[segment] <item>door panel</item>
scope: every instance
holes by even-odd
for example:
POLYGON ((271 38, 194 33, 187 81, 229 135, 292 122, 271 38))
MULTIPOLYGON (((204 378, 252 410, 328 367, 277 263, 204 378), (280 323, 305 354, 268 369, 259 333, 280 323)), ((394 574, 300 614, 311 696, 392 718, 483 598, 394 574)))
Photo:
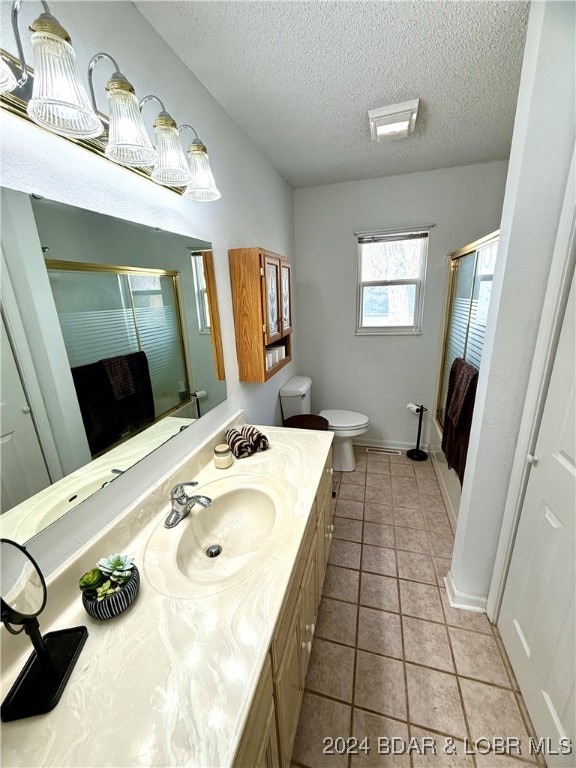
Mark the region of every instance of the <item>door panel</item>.
POLYGON ((4 512, 50 485, 50 480, 33 422, 31 411, 26 398, 4 323, 2 317, 1 348, 0 404, 0 451, 2 462, 1 501, 1 511, 4 512))
MULTIPOLYGON (((576 746, 575 677, 576 642, 575 636, 576 490, 576 428, 575 291, 573 282, 556 355, 528 482, 501 610, 499 628, 538 736, 550 738, 556 751, 562 752, 558 741, 570 738, 576 746)), ((574 765, 575 754, 546 755, 549 768, 574 765)))

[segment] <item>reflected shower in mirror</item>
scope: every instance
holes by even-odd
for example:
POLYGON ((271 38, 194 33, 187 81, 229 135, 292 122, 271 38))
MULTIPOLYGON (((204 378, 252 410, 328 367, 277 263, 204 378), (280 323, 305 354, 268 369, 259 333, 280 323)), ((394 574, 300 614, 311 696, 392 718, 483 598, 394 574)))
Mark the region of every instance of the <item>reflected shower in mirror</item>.
POLYGON ((169 438, 179 433, 226 398, 211 243, 17 192, 2 189, 3 226, 2 249, 9 286, 2 294, 2 421, 3 456, 1 533, 22 543, 114 479, 169 438))

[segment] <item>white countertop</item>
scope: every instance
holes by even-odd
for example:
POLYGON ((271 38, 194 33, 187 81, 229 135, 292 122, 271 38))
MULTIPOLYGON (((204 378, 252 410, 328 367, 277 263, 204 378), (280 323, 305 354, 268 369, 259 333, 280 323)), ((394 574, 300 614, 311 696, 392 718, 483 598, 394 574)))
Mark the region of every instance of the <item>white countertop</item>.
MULTIPOLYGON (((48 582, 48 609, 39 619, 42 633, 79 625, 88 626, 89 636, 59 704, 51 713, 1 725, 1 764, 7 766, 104 766, 108 768, 132 766, 231 766, 270 642, 332 440, 332 433, 262 427, 270 441, 270 449, 235 462, 228 470, 215 469, 211 460, 198 472, 198 456, 193 456, 158 487, 138 502, 83 549, 48 582), (285 486, 293 502, 281 543, 270 558, 243 581, 221 593, 199 598, 170 598, 159 593, 149 584, 143 559, 147 541, 169 512, 168 494, 172 483, 198 479, 200 494, 203 484, 227 475, 246 474, 266 476, 285 486), (133 556, 142 576, 139 596, 128 612, 107 622, 94 621, 84 612, 76 580, 101 557, 119 551, 133 556)), ((2 681, 2 697, 8 692, 31 647, 1 630, 5 654, 2 681)), ((201 452, 204 462, 209 455, 209 446, 201 452)), ((211 440, 210 445, 220 441, 222 433, 211 440)))

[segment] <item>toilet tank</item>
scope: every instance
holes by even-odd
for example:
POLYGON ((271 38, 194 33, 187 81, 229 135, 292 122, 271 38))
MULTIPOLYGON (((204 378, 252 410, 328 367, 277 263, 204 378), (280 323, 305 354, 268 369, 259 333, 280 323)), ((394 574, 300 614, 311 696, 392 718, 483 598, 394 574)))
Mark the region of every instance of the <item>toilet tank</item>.
POLYGON ((311 378, 304 376, 294 376, 285 383, 280 389, 280 393, 283 415, 285 420, 293 416, 303 414, 309 414, 311 411, 311 386, 312 382, 311 378))

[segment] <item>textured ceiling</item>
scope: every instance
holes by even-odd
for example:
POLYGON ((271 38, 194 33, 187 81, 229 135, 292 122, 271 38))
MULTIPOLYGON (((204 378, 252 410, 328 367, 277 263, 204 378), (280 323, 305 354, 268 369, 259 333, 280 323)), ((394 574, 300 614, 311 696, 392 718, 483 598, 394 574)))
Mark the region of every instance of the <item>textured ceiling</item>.
POLYGON ((424 0, 409 2, 350 0, 346 2, 280 2, 276 1, 161 2, 136 1, 136 7, 294 188, 504 159, 509 155, 529 3, 509 0, 503 2, 424 0), (420 97, 421 102, 415 131, 408 139, 379 144, 370 141, 367 110, 420 97))

